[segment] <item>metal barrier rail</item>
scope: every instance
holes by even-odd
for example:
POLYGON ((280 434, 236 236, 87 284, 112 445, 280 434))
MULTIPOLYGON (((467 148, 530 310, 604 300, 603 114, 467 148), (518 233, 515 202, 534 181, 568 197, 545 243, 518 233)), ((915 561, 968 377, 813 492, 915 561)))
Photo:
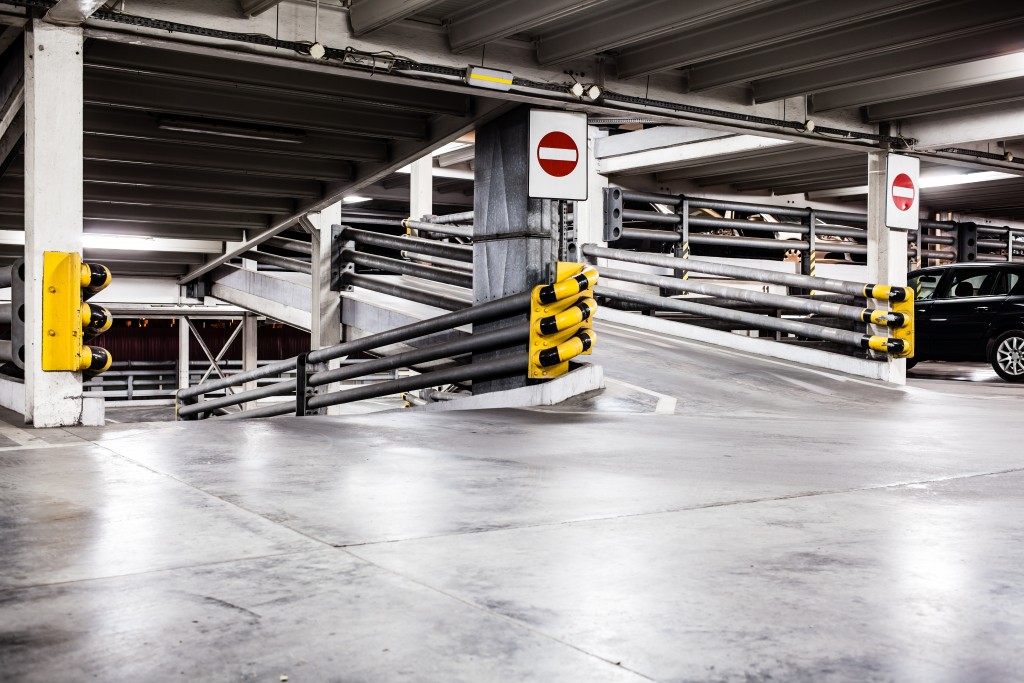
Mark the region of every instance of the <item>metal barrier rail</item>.
POLYGON ((829 292, 882 301, 889 305, 889 309, 875 309, 758 292, 675 277, 603 268, 602 275, 607 278, 681 292, 690 292, 818 315, 860 322, 892 328, 892 337, 856 332, 800 321, 773 317, 676 298, 640 294, 607 287, 597 287, 596 294, 607 298, 660 310, 670 310, 736 323, 750 329, 767 329, 889 354, 900 358, 913 356, 913 289, 792 274, 746 267, 614 249, 587 244, 582 247, 583 256, 665 268, 684 273, 692 271, 710 275, 829 292))
MULTIPOLYGON (((671 245, 675 256, 689 255, 692 246, 743 248, 768 252, 795 251, 801 253, 802 269, 805 274, 814 275, 816 258, 820 251, 857 257, 867 253, 867 229, 854 226, 867 225, 867 215, 854 213, 717 200, 679 195, 634 192, 610 187, 606 192, 605 223, 605 240, 611 243, 624 238, 671 245), (762 214, 797 222, 775 222, 690 215, 699 209, 755 215, 762 214), (671 212, 626 208, 626 202, 660 205, 671 212), (774 237, 758 237, 746 235, 716 235, 705 232, 713 230, 750 233, 774 233, 774 237), (622 221, 633 221, 634 225, 625 225, 622 221), (844 225, 832 225, 831 220, 844 225)), ((919 229, 908 233, 908 257, 925 266, 935 260, 970 262, 1024 262, 1024 231, 1015 231, 1007 226, 988 226, 949 221, 921 220, 919 229)))
POLYGON ((179 391, 176 416, 187 419, 219 414, 231 419, 315 414, 330 406, 437 386, 526 374, 530 377, 556 377, 568 370, 568 360, 591 351, 594 341, 591 322, 596 305, 591 295, 598 276, 593 266, 575 263, 558 263, 554 283, 539 286, 529 293, 522 293, 298 356, 292 361, 234 375, 179 391), (422 346, 394 355, 387 355, 329 370, 327 362, 358 352, 368 352, 415 339, 421 340, 422 346), (296 376, 254 389, 203 400, 206 394, 295 369, 296 376), (323 386, 408 369, 416 374, 326 393, 317 390, 323 386), (493 330, 437 340, 438 333, 450 332, 463 325, 513 319, 511 323, 493 330), (494 360, 471 362, 475 353, 509 349, 515 347, 528 348, 529 353, 515 353, 494 360), (295 397, 293 401, 284 401, 227 414, 227 408, 277 396, 295 397), (530 324, 514 321, 530 312, 530 324))
MULTIPOLYGON (((305 400, 305 389, 313 389, 321 384, 307 384, 308 380, 317 377, 314 381, 328 383, 339 380, 346 368, 331 371, 339 374, 325 376, 316 374, 327 370, 315 366, 356 353, 367 352, 383 347, 448 331, 469 324, 495 321, 526 313, 529 307, 530 293, 522 293, 482 304, 359 339, 323 349, 248 372, 240 373, 185 389, 178 393, 178 417, 196 417, 214 410, 271 396, 288 395, 299 391, 298 396, 305 400), (297 380, 285 381, 266 387, 241 392, 212 401, 202 401, 202 396, 213 391, 267 377, 272 377, 295 369, 298 374, 297 380), (313 366, 311 376, 307 377, 306 368, 313 366)), ((438 358, 446 358, 464 348, 466 344, 482 345, 503 343, 504 337, 479 335, 463 340, 448 341, 426 347, 433 353, 439 353, 438 358)), ((294 405, 285 411, 281 405, 276 405, 245 412, 253 417, 264 415, 272 409, 279 411, 273 414, 297 413, 294 405)), ((370 361, 360 364, 356 375, 379 371, 389 359, 381 359, 381 363, 370 361)), ((432 381, 449 383, 439 376, 434 376, 432 381)), ((423 357, 418 361, 410 361, 407 355, 403 362, 424 362, 423 357)), ((525 370, 526 361, 521 363, 525 370)))

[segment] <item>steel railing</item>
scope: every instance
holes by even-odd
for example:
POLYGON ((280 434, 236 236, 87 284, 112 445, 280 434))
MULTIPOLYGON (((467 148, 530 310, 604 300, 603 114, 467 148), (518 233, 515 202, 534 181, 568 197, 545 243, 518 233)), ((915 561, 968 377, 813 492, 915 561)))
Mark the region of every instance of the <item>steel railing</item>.
POLYGON ((681 275, 677 277, 605 267, 601 269, 603 279, 644 285, 674 292, 694 294, 745 303, 814 317, 801 320, 790 317, 777 317, 711 304, 712 299, 680 299, 675 297, 649 294, 606 286, 596 287, 598 297, 653 311, 671 311, 724 322, 727 330, 767 330, 900 357, 910 357, 913 352, 913 291, 909 288, 832 279, 618 249, 587 244, 581 249, 585 257, 670 269, 681 275), (777 285, 791 288, 835 293, 856 300, 877 300, 885 308, 874 308, 829 300, 761 292, 685 278, 691 272, 722 278, 777 285), (885 334, 826 326, 822 323, 831 319, 881 326, 889 331, 885 334))
POLYGON ((328 406, 435 386, 503 377, 526 372, 528 363, 524 354, 484 363, 466 363, 472 353, 504 349, 526 343, 530 326, 525 322, 482 333, 460 336, 455 330, 465 325, 526 317, 530 303, 530 293, 522 293, 453 312, 265 366, 256 370, 236 374, 178 391, 178 418, 196 419, 218 413, 223 414, 227 408, 271 397, 291 396, 295 400, 262 406, 229 415, 233 417, 259 417, 314 414, 328 406), (424 345, 412 350, 331 369, 326 366, 330 361, 361 353, 369 353, 397 344, 415 341, 424 345), (407 367, 417 373, 340 391, 325 392, 322 388, 341 381, 351 380, 407 367), (294 371, 297 376, 253 389, 211 399, 203 399, 213 392, 294 371))

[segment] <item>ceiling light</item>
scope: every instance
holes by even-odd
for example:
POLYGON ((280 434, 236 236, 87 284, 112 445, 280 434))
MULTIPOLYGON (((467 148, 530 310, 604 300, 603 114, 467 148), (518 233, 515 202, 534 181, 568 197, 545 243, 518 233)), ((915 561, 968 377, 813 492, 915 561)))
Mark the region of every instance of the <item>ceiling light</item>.
POLYGON ((305 131, 280 127, 247 125, 240 123, 215 121, 215 120, 174 117, 159 117, 157 126, 163 130, 205 134, 237 138, 292 143, 298 144, 305 141, 305 131))
POLYGON ((372 198, 368 197, 352 195, 344 197, 342 201, 346 204, 353 204, 366 202, 372 200, 372 198))
POLYGON ((568 88, 568 92, 575 97, 582 98, 584 91, 584 86, 580 83, 577 82, 568 88))
POLYGON ((596 85, 591 85, 586 92, 588 98, 595 101, 599 99, 603 93, 602 89, 596 85))
POLYGON ((922 177, 919 185, 923 188, 932 188, 953 186, 1000 180, 1019 177, 1013 174, 991 171, 985 171, 949 176, 944 176, 922 177))

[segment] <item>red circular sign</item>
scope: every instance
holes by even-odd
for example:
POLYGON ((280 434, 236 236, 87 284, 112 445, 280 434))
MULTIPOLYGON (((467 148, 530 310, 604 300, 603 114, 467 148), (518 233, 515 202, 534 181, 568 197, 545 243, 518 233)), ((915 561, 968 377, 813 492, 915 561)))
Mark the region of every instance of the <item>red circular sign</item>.
POLYGON ((568 175, 576 169, 579 159, 579 150, 573 139, 562 131, 553 131, 542 137, 537 148, 537 159, 542 169, 548 174, 555 177, 563 177, 568 175))
POLYGON ((900 211, 907 211, 913 205, 916 194, 916 190, 912 179, 906 173, 900 173, 894 180, 891 189, 891 193, 894 204, 900 211))

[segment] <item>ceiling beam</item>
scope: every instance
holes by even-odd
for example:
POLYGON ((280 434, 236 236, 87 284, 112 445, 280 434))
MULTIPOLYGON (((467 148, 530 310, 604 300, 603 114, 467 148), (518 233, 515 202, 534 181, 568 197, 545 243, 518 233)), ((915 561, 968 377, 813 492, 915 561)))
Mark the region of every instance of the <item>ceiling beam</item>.
POLYGON ((308 222, 307 214, 320 211, 367 186, 373 184, 423 156, 426 151, 456 140, 463 135, 516 107, 518 103, 500 100, 479 99, 475 111, 471 116, 457 117, 438 117, 430 127, 434 137, 428 142, 410 140, 397 142, 392 149, 392 160, 375 164, 369 163, 361 165, 357 179, 331 183, 320 200, 303 205, 292 216, 273 222, 267 229, 252 237, 235 249, 192 270, 178 281, 183 285, 198 278, 301 222, 308 222))
MULTIPOLYGON (((1020 10, 1013 3, 993 2, 978 2, 974 0, 949 0, 935 5, 928 5, 897 14, 855 23, 839 29, 818 33, 762 49, 745 51, 729 57, 695 65, 690 70, 689 85, 692 92, 769 77, 832 61, 839 61, 852 56, 886 52, 902 45, 924 44, 942 37, 965 36, 974 29, 1020 19, 1020 10)), ((764 88, 755 95, 767 102, 764 88)))
POLYGON ((355 36, 360 36, 387 26, 438 4, 442 0, 351 0, 349 15, 352 31, 355 36))
POLYGON ((1014 53, 977 61, 937 68, 822 92, 811 96, 810 101, 811 112, 819 112, 917 97, 1009 79, 1024 77, 1024 53, 1014 53))
MULTIPOLYGON (((184 191, 123 185, 90 183, 84 183, 84 201, 88 202, 173 208, 177 207, 216 210, 216 211, 286 215, 294 212, 295 202, 287 198, 204 191, 184 191)), ((24 197, 22 178, 5 178, 0 183, 0 197, 24 197)))
POLYGON ((85 58, 87 68, 139 75, 176 76, 190 82, 211 84, 217 87, 248 90, 270 97, 319 99, 329 103, 347 102, 429 113, 458 115, 466 113, 471 105, 471 96, 423 87, 347 77, 341 67, 335 67, 332 72, 305 70, 274 65, 254 64, 226 53, 222 58, 184 52, 173 52, 152 47, 105 41, 95 41, 87 46, 85 58))
POLYGON ((728 137, 686 144, 602 159, 597 161, 598 171, 603 174, 639 174, 655 172, 661 177, 662 172, 669 170, 695 166, 712 158, 719 158, 725 155, 738 155, 745 156, 782 145, 789 146, 794 143, 781 140, 748 135, 737 135, 728 137))
POLYGON ((834 63, 755 81, 753 85, 755 99, 762 102, 841 88, 858 84, 877 83, 886 78, 908 74, 927 73, 927 70, 991 58, 995 54, 1008 54, 1024 50, 1024 19, 978 29, 964 35, 957 35, 867 56, 853 57, 834 63))
POLYGON ((712 176, 747 171, 754 169, 772 169, 812 162, 850 157, 851 152, 846 150, 800 145, 788 145, 749 153, 737 154, 723 158, 707 157, 696 159, 684 165, 679 166, 677 170, 668 170, 657 174, 658 180, 673 180, 712 176))
MULTIPOLYGON (((448 28, 450 45, 454 52, 463 52, 517 33, 521 33, 585 10, 597 8, 604 4, 609 4, 609 0, 498 0, 491 2, 474 4, 450 17, 448 28)), ((365 0, 372 3, 378 0, 365 0)))
POLYGON ((779 42, 793 40, 817 31, 838 27, 850 21, 882 16, 939 0, 864 0, 848 3, 824 3, 819 0, 798 0, 768 7, 720 22, 629 47, 616 56, 617 74, 622 78, 631 78, 724 57, 737 52, 754 49, 760 49, 779 42))
POLYGON ((422 115, 380 107, 329 102, 300 96, 289 98, 269 98, 258 92, 190 81, 168 76, 139 75, 108 72, 86 69, 84 88, 85 103, 121 107, 189 116, 205 116, 220 119, 397 139, 424 139, 427 133, 427 121, 422 115))
POLYGON ((292 157, 286 154, 271 154, 244 150, 222 149, 212 150, 185 144, 171 142, 121 139, 90 134, 85 136, 84 153, 85 160, 108 161, 178 168, 254 174, 304 179, 344 179, 353 177, 355 172, 352 163, 331 159, 292 157))
MULTIPOLYGON (((1024 137, 1024 121, 1019 104, 1005 103, 982 108, 973 109, 967 114, 956 112, 938 114, 923 118, 909 120, 901 125, 901 133, 904 137, 917 139, 917 149, 941 148, 952 146, 964 146, 975 143, 1024 137)), ((1011 171, 1024 175, 1024 164, 1013 164, 1011 171)))
MULTIPOLYGON (((195 190, 245 195, 261 195, 299 199, 314 199, 322 196, 322 183, 318 180, 307 180, 222 172, 92 160, 86 160, 84 164, 84 181, 86 185, 99 184, 122 185, 143 188, 159 188, 183 191, 195 190)), ((19 158, 8 170, 3 178, 18 178, 20 183, 24 173, 23 160, 19 158)))
POLYGON ((954 111, 1001 103, 1018 101, 1024 99, 1024 77, 964 88, 950 92, 945 92, 874 104, 867 107, 866 119, 872 122, 899 120, 936 113, 954 111))
POLYGON ((145 111, 89 104, 84 110, 84 130, 86 134, 125 139, 125 144, 131 144, 128 139, 164 142, 221 149, 230 149, 275 155, 284 155, 296 159, 324 159, 366 161, 384 161, 389 154, 386 140, 366 137, 333 134, 320 131, 295 131, 294 136, 287 135, 274 139, 276 129, 266 129, 266 139, 261 139, 261 127, 244 124, 234 127, 230 124, 210 126, 211 121, 206 119, 196 120, 207 125, 188 130, 191 119, 171 116, 167 117, 145 111))
POLYGON ((109 0, 59 0, 59 2, 48 10, 42 20, 49 23, 64 26, 79 26, 94 13, 106 4, 109 0))
POLYGON ((634 43, 650 40, 763 8, 779 2, 779 0, 690 0, 683 2, 676 0, 621 0, 606 9, 602 7, 587 17, 563 26, 557 31, 541 35, 537 45, 538 62, 545 65, 590 57, 596 53, 611 50, 634 43))
POLYGON ((247 17, 252 17, 263 13, 277 6, 283 0, 240 0, 240 4, 243 14, 247 17))
POLYGON ((805 161, 788 164, 780 164, 731 173, 704 175, 692 174, 693 179, 701 186, 724 184, 750 183, 779 181, 783 179, 797 177, 812 173, 824 175, 846 172, 852 170, 866 170, 866 159, 862 156, 845 156, 840 158, 817 161, 805 161))

